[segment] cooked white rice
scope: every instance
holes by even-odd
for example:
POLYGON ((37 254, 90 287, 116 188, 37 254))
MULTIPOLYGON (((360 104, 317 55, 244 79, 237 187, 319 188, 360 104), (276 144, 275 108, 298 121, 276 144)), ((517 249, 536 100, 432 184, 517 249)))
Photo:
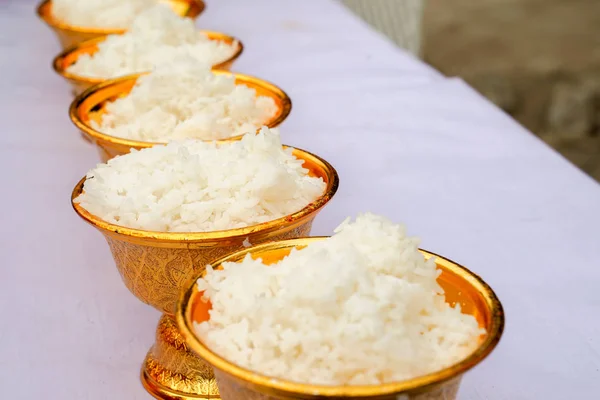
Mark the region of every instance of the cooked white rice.
POLYGON ((462 314, 459 306, 452 308, 445 301, 443 291, 436 281, 439 274, 433 259, 426 261, 418 249, 419 239, 406 236, 404 227, 379 216, 360 214, 352 224, 347 220, 335 230, 336 234, 330 238, 310 245, 269 266, 248 256, 241 263, 223 263, 223 270, 213 270, 209 265, 205 278, 198 280, 198 288, 212 304, 209 321, 194 325, 197 333, 210 348, 232 362, 265 375, 304 383, 330 385, 357 385, 380 384, 409 379, 439 370, 465 358, 475 349, 484 331, 473 316, 462 314))
POLYGON ((195 28, 194 23, 191 19, 178 16, 166 5, 160 4, 146 10, 136 17, 128 31, 120 35, 109 35, 98 46, 98 50, 92 55, 84 54, 79 57, 76 62, 67 68, 67 72, 80 76, 106 79, 130 74, 151 71, 154 66, 179 57, 189 57, 212 66, 229 59, 237 50, 237 43, 230 45, 226 43, 209 39, 206 35, 195 28))
POLYGON ((130 26, 135 17, 145 9, 156 4, 157 0, 52 0, 52 14, 55 19, 61 22, 69 25, 90 28, 101 28, 124 29, 130 26))
POLYGON ((92 120, 92 126, 97 130, 113 136, 144 141, 163 142, 173 139, 195 138, 207 140, 222 139, 255 131, 267 122, 278 110, 273 98, 256 95, 256 91, 244 85, 236 85, 234 76, 216 75, 211 72, 210 66, 201 64, 189 59, 177 59, 172 62, 159 67, 151 74, 140 77, 129 95, 108 104, 99 124, 92 120))
POLYGON ((193 141, 173 142, 166 145, 158 145, 111 159, 107 164, 100 164, 88 173, 83 192, 75 201, 92 214, 110 223, 137 229, 166 232, 203 232, 239 228, 257 224, 283 217, 299 210, 315 200, 324 193, 325 183, 321 178, 311 177, 302 166, 304 161, 296 158, 289 149, 283 150, 278 134, 264 127, 259 134, 247 134, 239 141, 219 145, 214 142, 193 141))

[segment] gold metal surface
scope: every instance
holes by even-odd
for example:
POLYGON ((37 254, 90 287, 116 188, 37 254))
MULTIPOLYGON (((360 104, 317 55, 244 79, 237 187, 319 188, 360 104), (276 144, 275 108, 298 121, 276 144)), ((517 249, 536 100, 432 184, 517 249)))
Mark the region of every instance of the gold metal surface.
MULTIPOLYGON (((96 144, 100 157, 103 162, 118 155, 129 153, 131 148, 139 149, 151 147, 159 143, 133 140, 107 135, 96 130, 91 127, 90 121, 100 122, 102 116, 105 112, 106 105, 118 98, 127 96, 134 86, 137 80, 142 74, 129 76, 113 79, 92 87, 77 97, 70 106, 69 114, 72 121, 87 139, 96 144)), ((236 84, 245 85, 255 90, 258 96, 266 96, 273 99, 277 107, 276 115, 263 123, 271 128, 278 126, 286 119, 291 110, 291 101, 288 95, 275 85, 255 77, 221 70, 216 70, 212 72, 218 75, 233 74, 236 84)), ((232 141, 241 139, 242 135, 220 140, 218 142, 232 141)))
MULTIPOLYGON (((179 328, 190 348, 213 367, 222 400, 265 400, 320 399, 419 400, 455 400, 462 374, 479 363, 492 351, 499 341, 504 327, 504 316, 501 304, 491 288, 479 277, 465 268, 436 254, 421 250, 426 258, 435 257, 437 266, 442 272, 438 278, 438 283, 444 288, 447 302, 452 305, 460 302, 463 312, 473 315, 487 332, 474 352, 464 360, 443 370, 410 380, 374 386, 324 386, 303 384, 264 376, 231 363, 212 351, 195 335, 193 323, 205 321, 209 316, 210 305, 202 301, 195 282, 205 271, 198 273, 196 277, 189 282, 178 303, 176 317, 179 328)), ((301 248, 315 241, 324 240, 323 236, 266 243, 234 253, 211 263, 216 269, 225 261, 240 262, 248 252, 255 258, 260 257, 266 264, 275 262, 286 256, 294 248, 301 248)))
MULTIPOLYGON (((52 0, 43 0, 37 8, 37 14, 56 34, 63 49, 73 46, 87 40, 96 38, 112 34, 121 34, 125 32, 125 29, 111 29, 93 28, 69 25, 61 22, 55 19, 52 14, 52 0)), ((205 3, 201 0, 162 0, 161 2, 169 5, 175 13, 181 16, 194 19, 204 11, 205 7, 205 3)))
POLYGON ((148 391, 158 398, 171 399, 214 399, 216 385, 210 368, 189 350, 173 320, 176 302, 183 286, 192 277, 202 272, 207 264, 226 255, 244 248, 244 240, 254 244, 309 235, 314 218, 336 193, 339 182, 337 172, 329 163, 315 155, 299 149, 293 149, 293 155, 305 161, 303 167, 308 169, 311 176, 321 177, 327 184, 324 194, 301 210, 285 217, 249 227, 222 231, 186 233, 154 232, 128 228, 108 223, 91 214, 73 201, 82 192, 85 178, 79 181, 72 193, 72 205, 78 215, 101 232, 107 240, 117 267, 127 288, 139 299, 164 313, 157 330, 156 342, 149 352, 142 368, 142 380, 148 391))
POLYGON ((161 318, 157 327, 155 343, 148 353, 142 365, 141 379, 145 389, 155 397, 163 399, 214 399, 220 397, 212 369, 189 349, 172 316, 164 314, 161 318))
MULTIPOLYGON (((91 87, 109 80, 110 79, 87 77, 78 75, 67 72, 67 68, 76 62, 79 57, 84 54, 94 54, 98 49, 98 44, 106 39, 105 37, 98 37, 93 39, 87 40, 66 49, 54 58, 53 65, 55 72, 61 76, 71 84, 75 95, 80 94, 91 87)), ((243 43, 237 39, 224 33, 201 30, 210 40, 224 42, 228 44, 237 43, 237 48, 233 55, 227 59, 211 67, 215 70, 221 70, 228 71, 231 67, 233 63, 243 52, 243 43)))

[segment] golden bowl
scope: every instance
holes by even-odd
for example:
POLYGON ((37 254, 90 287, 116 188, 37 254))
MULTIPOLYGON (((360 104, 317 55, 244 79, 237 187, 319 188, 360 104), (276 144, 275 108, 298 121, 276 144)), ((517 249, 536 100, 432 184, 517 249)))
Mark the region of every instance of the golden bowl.
MULTIPOLYGON (((85 138, 96 144, 100 157, 104 162, 116 156, 129 153, 131 148, 141 149, 164 143, 140 141, 117 137, 102 133, 92 128, 90 121, 100 122, 102 116, 105 112, 107 104, 121 97, 126 97, 133 88, 141 74, 137 74, 106 81, 87 90, 76 98, 71 104, 69 112, 71 120, 80 130, 85 138)), ((214 74, 220 75, 233 74, 236 84, 245 85, 255 90, 258 96, 265 96, 273 99, 277 107, 277 111, 275 115, 263 124, 271 128, 277 127, 286 119, 291 110, 291 100, 287 94, 277 86, 255 77, 215 69, 214 74)), ((239 135, 234 137, 218 140, 218 142, 234 141, 241 139, 244 135, 239 135)))
POLYGON ((78 215, 101 232, 107 240, 117 267, 126 286, 140 300, 164 313, 156 332, 156 342, 150 350, 142 367, 142 382, 149 392, 161 398, 190 399, 214 398, 218 393, 212 370, 189 349, 178 330, 174 320, 175 306, 181 290, 191 277, 199 275, 211 261, 244 248, 249 242, 253 244, 309 235, 315 217, 336 193, 339 182, 337 172, 328 162, 315 155, 299 149, 293 149, 293 154, 304 161, 304 168, 308 169, 311 176, 321 177, 326 183, 325 192, 316 200, 297 212, 283 218, 244 228, 212 232, 182 233, 155 232, 133 229, 111 224, 91 214, 73 201, 82 193, 85 178, 81 179, 72 192, 72 204, 78 215))
MULTIPOLYGON (((67 72, 67 68, 76 62, 79 56, 83 54, 94 54, 98 49, 98 44, 107 38, 103 36, 94 39, 90 39, 68 48, 55 57, 53 61, 53 70, 71 84, 74 94, 77 95, 91 87, 109 80, 108 78, 85 77, 67 72)), ((233 63, 243 52, 243 46, 242 42, 235 38, 226 34, 217 32, 202 31, 210 40, 224 42, 230 44, 237 43, 237 48, 233 55, 227 59, 211 67, 216 70, 224 70, 228 71, 233 63)))
MULTIPOLYGON (((426 258, 435 257, 437 266, 442 271, 437 282, 444 288, 447 302, 453 305, 460 302, 463 312, 473 315, 487 332, 477 349, 463 361, 436 372, 410 380, 382 385, 362 386, 324 386, 303 384, 270 377, 251 371, 230 362, 212 351, 196 336, 193 323, 208 320, 210 305, 201 300, 202 293, 198 292, 195 279, 189 283, 178 303, 176 317, 179 328, 190 348, 209 364, 213 368, 222 400, 232 400, 243 399, 251 400, 334 399, 339 400, 346 399, 392 400, 406 399, 431 400, 448 400, 455 399, 462 376, 465 372, 479 363, 492 351, 499 341, 503 330, 504 318, 502 306, 492 289, 479 277, 465 268, 447 259, 421 249, 426 258)), ((277 262, 286 256, 294 248, 301 248, 312 243, 326 238, 320 237, 311 237, 272 242, 241 250, 211 263, 214 268, 219 268, 223 262, 240 262, 248 252, 255 258, 261 257, 266 264, 277 262)), ((206 271, 201 271, 196 277, 202 276, 206 271)))
MULTIPOLYGON (((52 0, 43 0, 37 8, 37 14, 56 34, 60 42, 63 49, 73 46, 87 40, 92 39, 111 34, 121 34, 125 32, 125 29, 115 29, 91 28, 69 25, 56 20, 52 14, 52 0)), ((169 5, 175 13, 181 16, 195 19, 205 8, 205 3, 201 0, 162 0, 161 2, 169 5)))

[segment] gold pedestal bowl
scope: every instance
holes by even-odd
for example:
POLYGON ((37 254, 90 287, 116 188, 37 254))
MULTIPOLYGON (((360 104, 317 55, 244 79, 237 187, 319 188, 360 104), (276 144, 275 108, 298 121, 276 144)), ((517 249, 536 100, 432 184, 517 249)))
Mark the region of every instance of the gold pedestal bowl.
MULTIPOLYGON (((190 348, 209 364, 213 368, 222 400, 290 400, 294 399, 313 400, 347 400, 351 399, 378 400, 454 400, 456 396, 462 376, 465 372, 479 363, 492 351, 499 341, 503 330, 504 318, 501 304, 490 287, 477 276, 465 268, 449 260, 429 252, 421 250, 426 258, 435 257, 437 266, 441 273, 437 281, 445 290, 446 301, 451 305, 460 304, 463 312, 473 315, 487 332, 471 355, 458 363, 436 372, 406 381, 373 386, 324 386, 303 384, 265 376, 232 363, 215 353, 195 334, 194 323, 206 321, 209 317, 210 304, 201 301, 202 293, 197 291, 196 280, 190 281, 178 304, 176 317, 178 325, 190 348)), ((267 243, 239 251, 211 263, 214 268, 219 268, 223 262, 239 262, 249 253, 255 258, 261 257, 266 264, 281 260, 294 248, 300 248, 325 238, 319 237, 296 239, 267 243)), ((196 278, 204 275, 203 270, 196 278)))
POLYGON ((299 211, 280 219, 248 227, 223 231, 196 233, 172 233, 137 230, 111 224, 91 214, 74 201, 83 191, 84 178, 77 184, 72 193, 72 204, 78 215, 101 232, 107 240, 117 267, 126 286, 140 300, 164 313, 156 330, 156 340, 143 363, 141 377, 145 388, 156 398, 185 400, 218 398, 218 392, 212 369, 191 351, 181 335, 174 320, 175 306, 183 285, 203 271, 206 265, 217 259, 253 244, 309 235, 315 217, 334 195, 339 183, 338 175, 331 165, 317 156, 299 149, 293 149, 293 154, 304 161, 304 168, 308 169, 311 176, 321 177, 326 183, 326 189, 322 196, 299 211))
MULTIPOLYGON (((84 41, 112 34, 121 34, 125 32, 125 29, 111 29, 95 28, 70 25, 59 21, 55 19, 52 13, 52 0, 43 0, 37 8, 37 14, 56 34, 63 49, 76 45, 84 41)), ((204 11, 205 5, 202 0, 162 0, 161 2, 170 6, 175 13, 183 17, 193 18, 194 19, 204 11)))
MULTIPOLYGON (((127 96, 136 83, 138 78, 144 74, 139 74, 106 81, 87 90, 76 98, 71 104, 69 112, 71 120, 79 129, 85 138, 96 145, 101 159, 104 162, 116 156, 129 153, 132 148, 141 149, 164 143, 137 141, 108 135, 93 129, 91 121, 99 122, 106 111, 106 105, 118 98, 127 96)), ((225 75, 230 74, 234 76, 236 84, 244 85, 255 90, 257 95, 273 98, 277 108, 277 113, 263 124, 271 128, 277 127, 286 119, 291 111, 291 99, 283 90, 270 83, 255 77, 216 69, 213 73, 219 75, 225 75)), ((220 140, 218 142, 234 141, 241 139, 243 135, 220 140)))
MULTIPOLYGON (((109 80, 108 78, 99 78, 76 75, 67 71, 68 68, 75 63, 80 56, 84 54, 94 54, 98 49, 98 44, 105 40, 106 36, 88 40, 68 48, 55 57, 53 61, 53 68, 57 74, 61 76, 71 84, 75 96, 91 87, 109 80)), ((202 31, 210 40, 222 42, 232 45, 235 43, 237 47, 234 53, 227 59, 212 66, 213 70, 223 70, 228 71, 231 67, 233 63, 243 52, 243 44, 237 39, 222 32, 202 31)))

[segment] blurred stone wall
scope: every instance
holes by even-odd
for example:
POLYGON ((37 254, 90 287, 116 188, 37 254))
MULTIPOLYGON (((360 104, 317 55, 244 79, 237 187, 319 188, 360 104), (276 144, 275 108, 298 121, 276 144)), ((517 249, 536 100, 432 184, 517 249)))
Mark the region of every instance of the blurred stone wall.
POLYGON ((422 48, 421 44, 422 36, 422 19, 425 0, 341 0, 343 4, 379 31, 392 39, 399 46, 418 56, 422 48))
POLYGON ((461 77, 580 167, 600 181, 600 0, 426 0, 423 24, 423 59, 447 75, 461 77))

